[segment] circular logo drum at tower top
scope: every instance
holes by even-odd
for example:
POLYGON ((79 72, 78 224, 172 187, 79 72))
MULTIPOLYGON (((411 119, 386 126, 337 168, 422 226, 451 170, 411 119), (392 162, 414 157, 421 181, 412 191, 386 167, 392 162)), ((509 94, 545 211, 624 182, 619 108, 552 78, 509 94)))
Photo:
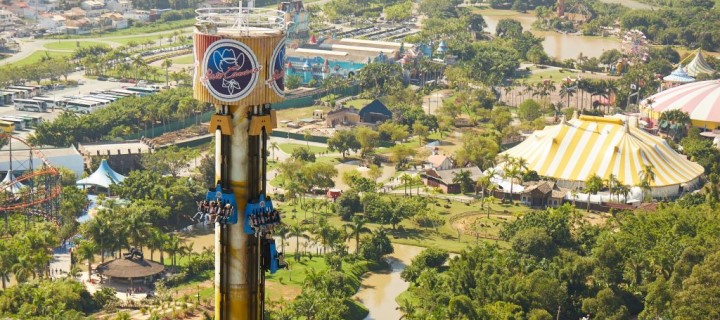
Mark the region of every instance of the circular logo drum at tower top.
POLYGON ((285 52, 285 41, 284 34, 280 32, 247 36, 224 34, 217 35, 205 34, 195 32, 194 39, 195 72, 194 77, 194 97, 200 101, 220 105, 228 105, 245 106, 281 102, 284 98, 285 52))
POLYGON ((270 86, 277 95, 283 97, 285 88, 284 83, 285 69, 285 55, 286 47, 284 42, 280 42, 274 50, 271 58, 267 84, 270 86))
POLYGON ((258 79, 258 74, 262 69, 262 65, 259 65, 257 58, 254 53, 248 46, 241 42, 230 39, 223 39, 214 42, 207 49, 201 64, 202 72, 200 80, 213 96, 219 100, 227 102, 235 102, 247 96, 256 86, 258 79))

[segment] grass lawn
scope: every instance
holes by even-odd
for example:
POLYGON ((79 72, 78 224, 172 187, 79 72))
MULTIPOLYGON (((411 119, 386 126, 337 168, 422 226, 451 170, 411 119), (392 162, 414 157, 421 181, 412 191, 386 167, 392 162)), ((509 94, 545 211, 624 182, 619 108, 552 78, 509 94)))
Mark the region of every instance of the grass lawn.
POLYGON ((190 55, 185 55, 173 58, 172 60, 173 64, 193 64, 194 62, 194 58, 192 54, 188 54, 190 55))
POLYGON ((44 45, 45 48, 55 50, 63 50, 74 51, 79 48, 84 48, 92 46, 108 46, 108 44, 101 42, 77 40, 79 41, 69 41, 51 42, 44 45))
POLYGON ((10 64, 14 66, 24 66, 36 63, 40 61, 44 57, 48 56, 52 58, 60 58, 67 57, 69 58, 72 54, 72 52, 67 52, 45 51, 36 51, 29 56, 24 59, 15 62, 10 64))
MULTIPOLYGON (((308 146, 304 144, 286 143, 284 144, 280 144, 279 147, 282 151, 288 154, 292 154, 293 151, 298 148, 304 148, 308 146)), ((309 147, 311 152, 316 153, 327 152, 327 147, 322 147, 310 145, 309 147)))
MULTIPOLYGON (((526 82, 533 83, 537 83, 549 79, 555 82, 558 82, 567 77, 575 78, 577 75, 577 73, 572 71, 562 71, 562 72, 558 69, 553 68, 541 69, 531 67, 529 76, 522 78, 518 78, 526 82)), ((600 73, 591 74, 593 73, 586 72, 581 74, 583 78, 599 79, 603 79, 612 78, 604 74, 600 73)))
MULTIPOLYGON (((485 217, 486 210, 481 210, 478 202, 467 205, 463 203, 455 202, 448 203, 444 200, 436 199, 434 203, 430 203, 429 210, 434 211, 445 220, 443 225, 436 228, 424 228, 419 226, 414 222, 407 219, 400 223, 395 231, 390 230, 391 226, 372 223, 367 224, 368 228, 372 230, 383 227, 387 230, 391 241, 396 243, 426 247, 444 248, 449 251, 457 253, 474 244, 478 241, 473 234, 460 231, 454 227, 452 222, 465 217, 475 217, 480 218, 485 217)), ((290 226, 303 222, 312 224, 315 218, 325 216, 329 224, 342 229, 347 222, 343 221, 331 211, 327 214, 323 208, 319 211, 309 210, 304 210, 296 203, 283 202, 278 205, 284 214, 283 221, 290 226)), ((524 206, 502 205, 496 202, 491 205, 492 220, 487 223, 490 227, 480 232, 480 241, 490 241, 498 243, 502 247, 508 247, 508 243, 498 240, 490 240, 497 238, 501 225, 500 221, 512 221, 517 215, 530 210, 524 206), (497 218, 501 215, 505 220, 497 218)))
POLYGON ((312 114, 314 110, 321 110, 326 113, 331 110, 330 108, 316 105, 302 108, 294 108, 278 110, 277 113, 278 122, 286 120, 289 121, 296 121, 299 119, 308 118, 312 118, 312 114))
MULTIPOLYGON (((154 41, 158 40, 160 36, 158 35, 154 35, 150 36, 139 36, 135 37, 119 38, 111 38, 106 40, 114 42, 124 45, 128 44, 130 42, 135 42, 139 44, 141 44, 148 40, 150 40, 154 41)), ((164 38, 167 39, 167 37, 164 38)))
POLYGON ((134 26, 124 29, 107 31, 100 33, 92 33, 84 35, 74 35, 70 36, 66 35, 48 37, 48 39, 71 39, 94 38, 100 38, 121 36, 138 35, 156 32, 168 31, 168 32, 193 26, 196 21, 194 18, 180 20, 167 22, 158 22, 147 24, 140 26, 134 26))
MULTIPOLYGON (((408 146, 412 148, 417 148, 421 147, 419 139, 417 136, 414 136, 401 143, 398 144, 400 144, 408 146)), ((375 149, 375 153, 380 154, 388 154, 392 152, 392 147, 380 147, 375 149)))

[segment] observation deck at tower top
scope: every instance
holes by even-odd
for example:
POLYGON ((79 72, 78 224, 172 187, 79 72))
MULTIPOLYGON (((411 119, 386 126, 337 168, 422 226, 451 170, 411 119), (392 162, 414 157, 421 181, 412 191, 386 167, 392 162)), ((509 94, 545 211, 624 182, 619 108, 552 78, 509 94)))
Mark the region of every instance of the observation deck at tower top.
POLYGON ((238 7, 219 7, 201 8, 196 10, 196 31, 205 34, 231 35, 252 36, 275 35, 279 34, 286 29, 285 18, 285 13, 277 10, 262 8, 238 7))

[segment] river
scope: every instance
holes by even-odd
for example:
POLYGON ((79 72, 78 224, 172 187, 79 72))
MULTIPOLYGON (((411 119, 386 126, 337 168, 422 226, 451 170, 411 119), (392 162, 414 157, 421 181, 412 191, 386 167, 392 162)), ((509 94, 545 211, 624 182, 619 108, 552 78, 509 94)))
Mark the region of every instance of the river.
POLYGON ((400 276, 401 272, 410 264, 412 259, 425 249, 421 247, 399 244, 393 244, 394 249, 394 253, 386 257, 391 266, 391 270, 386 272, 378 273, 372 273, 363 279, 360 290, 354 297, 358 299, 369 309, 369 313, 365 320, 396 320, 401 318, 402 314, 397 308, 396 297, 408 289, 409 283, 405 282, 400 276))

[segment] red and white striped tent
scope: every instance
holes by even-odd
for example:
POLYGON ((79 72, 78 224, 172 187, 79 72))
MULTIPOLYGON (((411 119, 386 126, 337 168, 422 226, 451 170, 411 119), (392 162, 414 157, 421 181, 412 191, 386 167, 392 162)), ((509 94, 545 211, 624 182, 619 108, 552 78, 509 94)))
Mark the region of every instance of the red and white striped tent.
POLYGON ((666 90, 649 97, 640 102, 643 112, 658 120, 660 113, 671 110, 681 110, 688 113, 692 121, 693 126, 711 129, 720 128, 720 80, 710 80, 686 84, 666 90))

